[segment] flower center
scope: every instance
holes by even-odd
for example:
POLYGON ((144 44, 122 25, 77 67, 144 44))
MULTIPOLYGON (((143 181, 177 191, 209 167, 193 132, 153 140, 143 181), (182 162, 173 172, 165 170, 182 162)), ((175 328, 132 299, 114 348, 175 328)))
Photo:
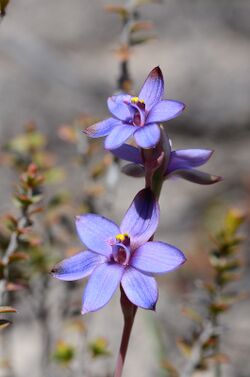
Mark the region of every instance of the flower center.
POLYGON ((131 253, 130 248, 130 239, 129 235, 125 233, 126 234, 120 234, 116 235, 115 239, 116 241, 114 245, 112 247, 112 252, 114 260, 118 263, 123 265, 127 265, 129 261, 131 253))
POLYGON ((144 100, 139 98, 140 97, 132 97, 131 99, 131 103, 133 104, 137 104, 139 106, 144 108, 145 110, 145 102, 144 100))
POLYGON ((144 100, 143 100, 138 97, 132 97, 130 101, 132 106, 133 107, 135 111, 133 117, 133 124, 136 126, 143 126, 145 121, 145 104, 144 100))

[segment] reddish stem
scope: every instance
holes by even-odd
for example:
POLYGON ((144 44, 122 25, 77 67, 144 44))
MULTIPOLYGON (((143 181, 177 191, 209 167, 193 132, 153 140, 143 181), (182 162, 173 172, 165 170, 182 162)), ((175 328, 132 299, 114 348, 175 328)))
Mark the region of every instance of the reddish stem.
POLYGON ((122 287, 121 288, 121 305, 123 313, 124 319, 124 324, 121 342, 118 356, 115 370, 114 377, 121 377, 123 369, 127 351, 128 346, 133 325, 135 316, 137 311, 137 306, 136 306, 130 302, 126 296, 122 287))

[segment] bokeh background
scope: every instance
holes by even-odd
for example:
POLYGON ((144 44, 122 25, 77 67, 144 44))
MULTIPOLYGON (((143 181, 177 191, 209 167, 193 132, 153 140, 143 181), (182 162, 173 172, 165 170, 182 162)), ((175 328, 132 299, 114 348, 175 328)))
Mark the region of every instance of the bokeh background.
MULTIPOLYGON (((250 174, 249 170, 250 132, 250 76, 249 71, 250 51, 249 47, 250 25, 249 21, 250 3, 246 0, 166 0, 144 5, 140 8, 140 18, 152 21, 154 39, 135 48, 130 58, 130 69, 135 95, 152 68, 159 64, 164 74, 167 98, 183 101, 188 106, 182 116, 168 122, 167 129, 175 148, 201 147, 215 149, 214 155, 205 169, 211 173, 223 176, 224 180, 216 185, 203 187, 183 181, 170 181, 164 187, 161 198, 161 222, 157 235, 162 240, 175 245, 185 252, 189 261, 181 271, 160 279, 160 297, 156 314, 139 311, 131 341, 124 376, 148 377, 166 375, 160 368, 160 358, 164 352, 173 360, 181 361, 174 339, 188 331, 189 322, 181 315, 182 302, 190 302, 198 279, 210 279, 207 264, 207 251, 210 247, 209 235, 220 223, 223 214, 229 206, 249 211, 250 174)), ((62 124, 73 128, 87 116, 101 118, 108 117, 106 98, 116 91, 119 65, 115 52, 120 40, 121 24, 119 17, 104 10, 105 1, 68 0, 11 0, 6 17, 0 23, 0 134, 2 146, 22 132, 28 122, 36 122, 38 131, 45 135, 49 153, 56 155, 58 165, 65 170, 65 178, 59 186, 55 185, 46 192, 48 196, 62 187, 77 198, 88 189, 88 165, 72 163, 79 151, 73 143, 66 143, 60 135, 62 124)), ((47 320, 47 330, 52 335, 50 346, 63 339, 72 343, 76 349, 76 356, 72 367, 60 367, 52 357, 46 359, 47 370, 41 357, 44 347, 44 329, 33 312, 27 292, 18 293, 17 313, 14 323, 1 343, 2 366, 0 376, 23 377, 30 373, 34 376, 111 376, 120 336, 122 323, 118 294, 107 307, 83 320, 76 315, 80 311, 82 284, 77 285, 50 280, 46 308, 51 311, 47 320), (90 341, 100 336, 106 338, 112 355, 98 359, 83 357, 84 366, 79 365, 90 341), (72 317, 77 318, 79 328, 71 328, 68 322, 72 317), (66 311, 67 323, 62 325, 58 318, 66 311), (70 307, 63 307, 66 302, 70 307)), ((249 349, 250 345, 249 301, 243 299, 225 317, 225 331, 223 337, 223 346, 230 357, 230 363, 223 365, 225 377, 246 377, 250 375, 249 349)), ((117 166, 112 166, 103 179, 105 190, 96 197, 96 209, 119 223, 130 202, 144 182, 120 175, 117 166)), ((16 175, 2 163, 1 170, 1 197, 0 214, 13 210, 10 194, 16 175)), ((249 249, 247 242, 242 251, 244 266, 241 280, 236 283, 237 289, 246 291, 250 289, 249 268, 249 249)), ((62 259, 70 243, 60 229, 61 244, 54 258, 62 259)), ((78 209, 68 204, 67 211, 73 217, 78 209)), ((80 135, 80 154, 85 147, 84 135, 80 135)), ((75 239, 72 245, 80 250, 81 244, 75 239)), ((98 159, 101 153, 99 149, 92 160, 98 159)), ((210 376, 209 372, 199 372, 201 376, 210 376)), ((249 230, 250 225, 246 225, 245 236, 249 230)))

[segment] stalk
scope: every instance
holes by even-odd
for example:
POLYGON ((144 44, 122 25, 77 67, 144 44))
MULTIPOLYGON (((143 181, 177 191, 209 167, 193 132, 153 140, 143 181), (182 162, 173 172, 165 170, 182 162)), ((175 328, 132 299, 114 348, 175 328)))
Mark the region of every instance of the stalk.
MULTIPOLYGON (((170 153, 170 147, 169 140, 165 132, 161 126, 161 139, 159 143, 155 149, 142 149, 142 155, 144 160, 145 172, 145 187, 149 187, 155 195, 156 199, 159 200, 160 195, 163 182, 164 182, 164 176, 169 159, 170 153), (155 160, 155 155, 160 156, 155 160)), ((124 365, 132 329, 135 317, 137 310, 137 306, 130 302, 121 285, 121 304, 124 320, 124 324, 120 347, 115 369, 114 377, 121 377, 122 375, 124 365)), ((151 242, 153 240, 154 236, 152 236, 150 240, 151 242)))

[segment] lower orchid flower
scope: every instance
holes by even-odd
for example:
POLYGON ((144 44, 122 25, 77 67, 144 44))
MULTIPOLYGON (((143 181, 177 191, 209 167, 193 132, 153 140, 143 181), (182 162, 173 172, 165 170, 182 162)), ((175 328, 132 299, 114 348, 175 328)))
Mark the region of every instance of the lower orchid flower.
POLYGON ((76 217, 76 226, 79 237, 88 249, 66 259, 56 265, 52 270, 52 274, 59 279, 69 281, 77 280, 91 275, 84 292, 83 299, 82 314, 95 311, 106 305, 113 295, 120 283, 128 299, 135 305, 142 308, 154 310, 158 297, 158 289, 156 281, 153 275, 166 273, 175 269, 185 262, 185 256, 180 250, 173 246, 162 242, 149 241, 156 230, 159 220, 159 206, 152 192, 148 189, 143 189, 136 196, 122 221, 120 227, 107 218, 93 214, 88 214, 76 217))
MULTIPOLYGON (((195 169, 205 164, 209 160, 213 153, 213 151, 209 149, 181 149, 179 150, 171 150, 169 158, 165 172, 165 179, 176 178, 182 178, 191 182, 204 185, 214 184, 223 178, 195 169)), ((112 151, 115 156, 130 162, 130 164, 124 166, 123 171, 126 175, 131 175, 135 177, 142 177, 145 175, 143 158, 140 149, 137 148, 128 144, 123 144, 122 146, 112 151)), ((169 141, 169 147, 171 148, 171 143, 169 141)), ((157 159, 157 154, 154 158, 157 159)))

